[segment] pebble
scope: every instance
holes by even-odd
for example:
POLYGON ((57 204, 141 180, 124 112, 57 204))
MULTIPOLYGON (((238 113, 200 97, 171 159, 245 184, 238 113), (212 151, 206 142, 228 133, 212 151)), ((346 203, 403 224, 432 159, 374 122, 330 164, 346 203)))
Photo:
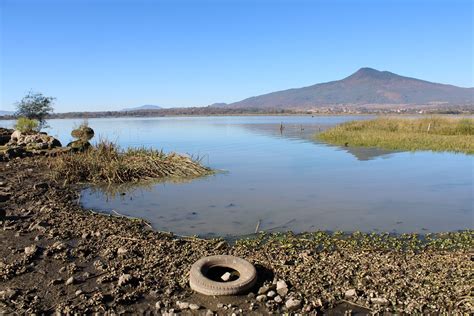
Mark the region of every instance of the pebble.
POLYGON ((75 283, 76 281, 74 277, 71 277, 67 279, 65 283, 67 285, 71 285, 75 283))
POLYGON ((267 296, 264 294, 260 294, 262 295, 258 295, 256 298, 257 301, 260 302, 265 302, 267 300, 267 296))
POLYGON ((200 306, 196 304, 191 303, 190 305, 189 303, 189 309, 192 310, 199 310, 200 308, 200 306))
POLYGON ((205 315, 208 316, 213 316, 214 314, 214 312, 208 309, 209 310, 207 310, 205 315))
POLYGON ((19 292, 13 289, 5 289, 7 290, 0 291, 0 298, 4 299, 5 300, 9 300, 15 297, 18 293, 19 292))
POLYGON ((388 305, 389 303, 389 301, 387 299, 383 298, 373 297, 375 298, 371 298, 370 300, 373 304, 384 305, 388 305))
POLYGON ((157 309, 161 309, 163 306, 161 301, 157 301, 155 305, 156 310, 157 309))
POLYGON ((271 287, 267 285, 263 285, 265 286, 260 287, 258 291, 258 294, 265 294, 269 291, 271 287))
POLYGON ((296 299, 292 298, 291 298, 287 300, 285 304, 286 308, 290 311, 298 309, 301 307, 301 300, 296 299))
POLYGON ((285 297, 288 293, 288 287, 287 283, 283 280, 279 280, 278 282, 277 280, 276 288, 277 292, 281 297, 285 297))
POLYGON ((217 306, 217 308, 223 308, 224 306, 224 304, 220 303, 218 303, 217 306))
POLYGON ((283 300, 281 296, 277 295, 274 299, 275 302, 278 303, 282 303, 283 300))
POLYGON ((176 304, 177 305, 179 309, 183 310, 188 309, 190 304, 187 302, 185 302, 177 301, 176 304))
POLYGON ((75 293, 76 296, 78 296, 82 294, 84 292, 81 290, 77 290, 75 293))
POLYGON ((357 296, 357 293, 355 289, 350 289, 346 291, 344 295, 346 299, 347 298, 352 298, 357 296))
POLYGON ((38 252, 38 247, 35 245, 30 245, 32 246, 25 247, 24 250, 25 254, 28 255, 32 255, 36 254, 37 250, 38 252))
POLYGON ((123 274, 119 277, 118 284, 119 287, 127 284, 132 280, 132 276, 129 274, 123 274))
POLYGON ((123 247, 119 247, 117 250, 117 255, 123 255, 127 253, 128 252, 127 248, 123 247))
POLYGON ((272 290, 268 292, 267 295, 269 298, 272 298, 276 296, 278 294, 274 291, 272 290))

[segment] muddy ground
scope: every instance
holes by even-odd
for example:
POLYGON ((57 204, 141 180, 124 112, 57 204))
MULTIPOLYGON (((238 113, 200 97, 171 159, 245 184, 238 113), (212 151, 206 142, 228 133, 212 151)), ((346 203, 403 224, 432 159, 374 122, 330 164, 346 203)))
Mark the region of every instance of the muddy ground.
POLYGON ((37 157, 0 162, 0 212, 5 211, 0 234, 0 313, 109 312, 133 312, 213 314, 259 314, 291 312, 341 314, 348 312, 364 314, 378 312, 435 312, 468 313, 473 311, 474 304, 472 291, 474 264, 472 255, 473 231, 441 235, 436 238, 422 241, 416 236, 393 237, 385 235, 358 235, 346 236, 319 232, 301 235, 284 234, 260 235, 253 239, 239 241, 231 245, 221 240, 204 240, 196 238, 180 238, 168 233, 155 232, 143 221, 102 214, 81 208, 78 203, 81 186, 52 182, 49 177, 48 158, 37 157), (188 284, 188 272, 192 264, 201 257, 216 254, 229 254, 243 257, 257 267, 259 281, 250 294, 230 297, 208 297, 193 293, 188 284), (279 280, 285 281, 288 290, 276 293, 275 284, 279 280))

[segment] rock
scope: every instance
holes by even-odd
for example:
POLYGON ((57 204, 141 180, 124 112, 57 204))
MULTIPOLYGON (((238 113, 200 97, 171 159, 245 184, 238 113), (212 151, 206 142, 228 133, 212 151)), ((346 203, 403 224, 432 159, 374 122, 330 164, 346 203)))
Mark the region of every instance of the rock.
POLYGON ((223 308, 224 306, 224 304, 222 303, 218 303, 217 306, 217 308, 223 308))
POLYGON ((80 294, 83 294, 83 291, 79 289, 79 291, 78 289, 75 293, 76 296, 82 295, 80 294))
POLYGON ((389 303, 389 301, 388 300, 384 298, 375 297, 370 299, 371 303, 379 305, 388 305, 389 303))
POLYGON ((276 289, 279 290, 279 289, 288 288, 288 286, 284 280, 280 280, 278 281, 277 281, 276 285, 276 289))
POLYGON ((248 293, 247 297, 251 299, 255 298, 255 294, 253 292, 249 292, 251 293, 248 293))
POLYGON ((200 306, 196 304, 192 304, 194 303, 190 304, 189 305, 189 309, 192 310, 199 310, 200 308, 200 306))
POLYGON ((347 290, 344 294, 344 297, 347 298, 352 298, 357 297, 357 293, 355 289, 351 289, 347 290))
POLYGON ((272 290, 268 292, 267 295, 269 298, 272 298, 276 296, 278 294, 274 291, 272 290))
POLYGON ((163 306, 161 301, 157 301, 155 305, 155 308, 159 310, 160 309, 163 307, 165 306, 163 306))
POLYGON ((293 311, 299 309, 301 306, 301 300, 299 300, 294 298, 290 298, 286 301, 285 305, 286 307, 289 311, 293 311))
POLYGON ((278 303, 282 303, 283 300, 281 296, 277 295, 274 299, 275 302, 278 303))
POLYGON ((71 135, 73 137, 80 140, 87 141, 93 138, 95 133, 93 129, 87 126, 80 126, 79 128, 72 130, 71 135))
POLYGON ((10 141, 11 137, 11 136, 14 131, 13 129, 1 128, 0 129, 0 146, 2 146, 6 144, 10 141))
POLYGON ((127 253, 128 252, 127 248, 123 247, 119 247, 117 250, 117 255, 123 255, 127 253))
POLYGON ((87 141, 80 140, 76 140, 67 144, 67 147, 71 148, 72 151, 77 152, 81 152, 85 151, 91 147, 91 144, 87 141))
POLYGON ((130 274, 123 274, 119 277, 118 284, 119 287, 127 284, 131 282, 133 278, 130 274))
POLYGON ((0 298, 4 300, 9 300, 15 297, 18 293, 18 291, 10 288, 8 288, 8 289, 0 291, 0 298))
POLYGON ((65 283, 65 285, 71 285, 75 283, 76 281, 74 277, 71 277, 67 279, 65 283))
POLYGON ((288 291, 288 288, 279 288, 281 289, 277 289, 278 296, 279 295, 283 297, 285 297, 288 293, 289 289, 288 291))
POLYGON ((229 272, 225 272, 227 273, 224 273, 221 277, 222 280, 226 282, 229 281, 230 277, 231 277, 231 273, 229 272))
POLYGON ((176 304, 180 310, 183 310, 188 309, 190 304, 187 302, 185 302, 177 301, 176 304))
POLYGON ((39 248, 35 245, 30 245, 32 246, 25 247, 24 250, 25 254, 28 255, 35 255, 37 253, 38 249, 39 248))
POLYGON ((266 294, 272 287, 268 285, 263 285, 265 286, 260 287, 258 291, 258 294, 266 294))
POLYGON ((214 312, 213 311, 208 309, 207 311, 206 309, 206 314, 204 315, 209 316, 213 316, 214 314, 214 312))
POLYGON ((256 298, 257 301, 260 302, 265 302, 267 300, 267 296, 264 294, 260 294, 262 295, 258 295, 256 298))

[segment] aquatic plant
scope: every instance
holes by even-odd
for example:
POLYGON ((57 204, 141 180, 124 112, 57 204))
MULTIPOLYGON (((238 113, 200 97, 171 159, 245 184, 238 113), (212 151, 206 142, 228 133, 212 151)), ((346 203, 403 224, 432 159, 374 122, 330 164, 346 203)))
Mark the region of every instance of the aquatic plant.
POLYGON ((353 121, 341 124, 316 135, 315 137, 332 144, 348 146, 377 147, 395 150, 424 150, 458 152, 469 154, 474 154, 474 119, 468 118, 449 118, 441 117, 407 118, 394 118, 387 117, 370 120, 358 121, 353 121))
POLYGON ((202 165, 198 159, 173 153, 167 154, 160 150, 141 148, 130 148, 123 150, 115 144, 109 141, 102 140, 96 145, 83 152, 75 153, 71 152, 60 155, 50 161, 50 165, 53 179, 67 183, 104 183, 113 184, 136 182, 152 179, 175 178, 191 178, 211 174, 212 170, 202 165))

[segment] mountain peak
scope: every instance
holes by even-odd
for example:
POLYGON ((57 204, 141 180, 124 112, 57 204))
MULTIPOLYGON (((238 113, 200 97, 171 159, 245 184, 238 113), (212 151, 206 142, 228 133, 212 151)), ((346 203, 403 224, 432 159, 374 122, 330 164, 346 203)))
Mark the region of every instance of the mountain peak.
POLYGON ((363 67, 345 79, 351 79, 355 80, 366 79, 389 79, 394 77, 398 75, 395 74, 387 71, 381 71, 371 68, 367 67, 363 67))

